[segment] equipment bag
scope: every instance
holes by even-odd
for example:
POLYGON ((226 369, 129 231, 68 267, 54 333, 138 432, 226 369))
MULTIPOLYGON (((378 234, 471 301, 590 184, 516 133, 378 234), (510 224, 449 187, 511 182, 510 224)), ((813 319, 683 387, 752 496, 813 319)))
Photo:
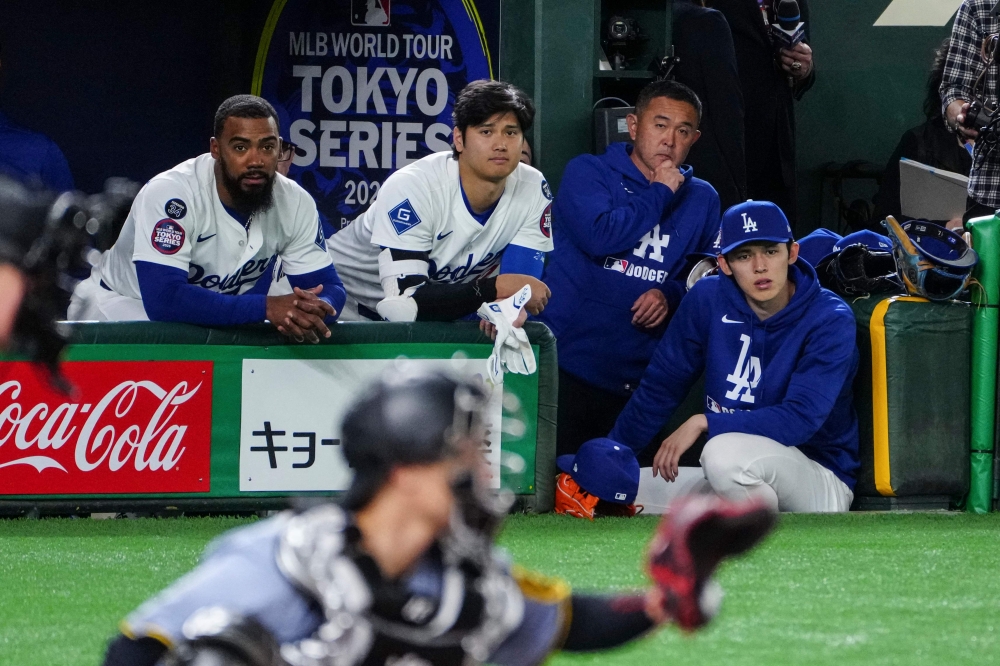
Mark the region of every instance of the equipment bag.
POLYGON ((970 357, 972 314, 969 304, 954 302, 933 303, 918 297, 896 296, 887 298, 857 299, 852 305, 858 327, 857 342, 861 358, 854 386, 854 398, 859 424, 861 465, 855 495, 893 497, 935 495, 962 496, 968 491, 970 474, 970 357))

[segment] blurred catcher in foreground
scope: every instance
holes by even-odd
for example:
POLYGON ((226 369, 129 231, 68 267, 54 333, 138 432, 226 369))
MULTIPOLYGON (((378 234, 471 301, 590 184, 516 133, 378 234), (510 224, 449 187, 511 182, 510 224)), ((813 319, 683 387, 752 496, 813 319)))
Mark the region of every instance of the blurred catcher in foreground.
POLYGON ((342 429, 343 452, 356 475, 341 504, 321 504, 298 513, 289 512, 220 537, 197 568, 131 614, 107 650, 106 666, 155 664, 328 665, 539 664, 554 650, 599 650, 621 645, 670 620, 689 631, 706 624, 717 610, 721 592, 711 578, 720 560, 749 550, 772 528, 776 515, 762 505, 699 496, 680 503, 660 527, 651 547, 649 571, 656 584, 643 593, 613 597, 571 593, 566 583, 513 568, 493 541, 511 500, 485 487, 481 444, 486 434, 483 417, 487 396, 482 385, 435 374, 410 374, 404 369, 372 387, 346 415, 342 429))
POLYGON ((87 196, 77 192, 56 193, 31 189, 12 179, 0 175, 0 349, 22 354, 46 366, 56 379, 59 354, 65 344, 64 334, 55 322, 63 316, 68 298, 78 280, 73 276, 88 275, 101 250, 110 247, 138 189, 137 185, 124 179, 109 179, 103 193, 87 196))

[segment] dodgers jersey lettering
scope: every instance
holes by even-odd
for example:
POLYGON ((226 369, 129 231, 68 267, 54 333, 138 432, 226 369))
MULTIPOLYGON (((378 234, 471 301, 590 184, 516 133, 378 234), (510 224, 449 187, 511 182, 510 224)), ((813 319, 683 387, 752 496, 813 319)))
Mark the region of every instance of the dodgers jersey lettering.
POLYGON ((521 163, 507 179, 504 191, 488 221, 483 225, 472 216, 463 200, 458 164, 449 150, 427 156, 397 171, 386 180, 375 201, 366 212, 328 240, 329 250, 349 297, 341 319, 358 320, 358 303, 372 310, 385 296, 379 279, 378 256, 381 247, 430 253, 429 281, 437 283, 464 283, 497 274, 504 249, 512 244, 543 252, 552 251, 551 224, 551 194, 542 173, 521 163))
POLYGON ((134 261, 143 261, 181 269, 188 273, 188 282, 219 293, 242 294, 248 291, 265 272, 273 256, 280 257, 284 272, 294 275, 309 273, 330 265, 315 203, 309 194, 294 182, 277 173, 274 185, 274 204, 269 210, 252 216, 248 230, 227 212, 218 196, 214 171, 215 160, 207 153, 153 177, 139 192, 119 237, 114 246, 102 256, 99 268, 101 280, 116 293, 141 300, 134 261))

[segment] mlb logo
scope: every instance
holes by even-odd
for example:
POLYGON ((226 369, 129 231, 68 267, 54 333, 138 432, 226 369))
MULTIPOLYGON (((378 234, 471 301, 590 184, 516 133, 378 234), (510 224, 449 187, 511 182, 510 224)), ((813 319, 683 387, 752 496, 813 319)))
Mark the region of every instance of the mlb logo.
POLYGON ((610 270, 612 270, 624 274, 626 273, 629 265, 629 262, 625 260, 612 257, 607 257, 604 268, 610 270))
POLYGON ((351 24, 357 26, 365 26, 384 27, 390 25, 390 10, 391 0, 352 0, 351 5, 351 24))
POLYGON ((615 496, 616 501, 624 501, 626 498, 626 494, 624 493, 616 493, 615 496))

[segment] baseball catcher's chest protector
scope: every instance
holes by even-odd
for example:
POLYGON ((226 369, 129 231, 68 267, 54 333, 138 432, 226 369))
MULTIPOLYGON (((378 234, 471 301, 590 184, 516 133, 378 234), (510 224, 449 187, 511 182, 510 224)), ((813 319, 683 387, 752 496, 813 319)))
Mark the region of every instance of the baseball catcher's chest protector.
POLYGON ((970 471, 970 356, 972 316, 970 305, 953 301, 934 304, 919 297, 900 297, 857 299, 852 305, 857 324, 857 341, 861 359, 854 386, 855 403, 859 425, 861 463, 855 495, 861 497, 961 496, 968 491, 970 471))

